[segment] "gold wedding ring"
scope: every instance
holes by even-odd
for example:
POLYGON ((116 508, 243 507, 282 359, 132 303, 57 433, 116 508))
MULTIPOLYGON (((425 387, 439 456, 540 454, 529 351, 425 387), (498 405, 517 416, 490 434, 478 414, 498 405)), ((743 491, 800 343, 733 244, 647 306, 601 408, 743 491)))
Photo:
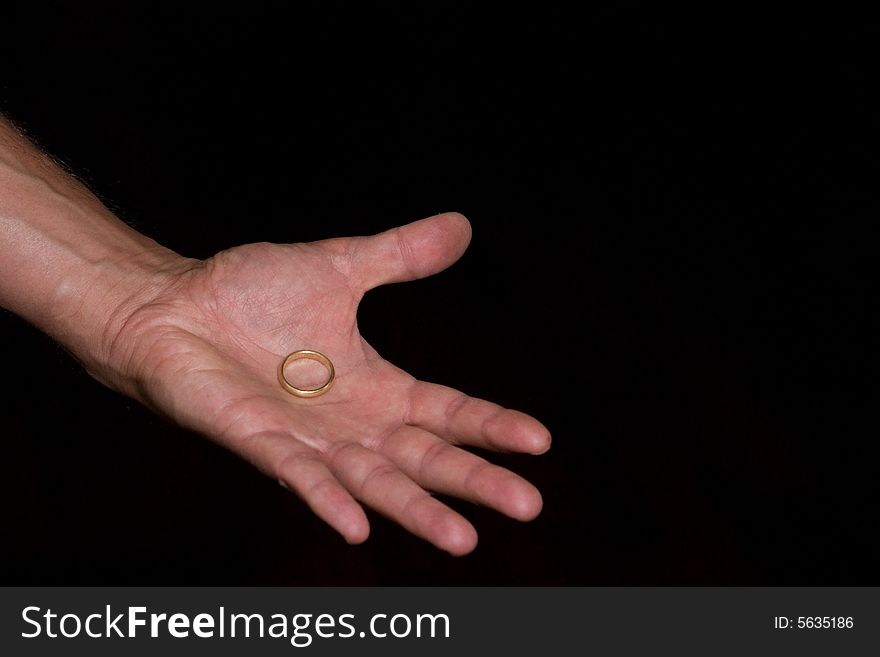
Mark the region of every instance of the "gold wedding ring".
POLYGON ((333 365, 329 358, 322 353, 312 350, 298 350, 287 355, 278 367, 278 380, 282 387, 289 393, 295 396, 303 398, 317 397, 324 394, 333 384, 335 377, 335 370, 333 365), (328 380, 321 386, 314 389, 302 389, 292 385, 285 377, 284 370, 288 363, 302 359, 307 359, 316 361, 322 364, 328 370, 328 380))

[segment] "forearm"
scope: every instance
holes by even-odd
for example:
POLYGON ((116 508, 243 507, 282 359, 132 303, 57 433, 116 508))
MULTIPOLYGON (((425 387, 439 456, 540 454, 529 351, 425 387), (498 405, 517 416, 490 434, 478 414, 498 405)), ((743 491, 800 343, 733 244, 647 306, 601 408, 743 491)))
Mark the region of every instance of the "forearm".
POLYGON ((105 356, 114 328, 125 319, 126 313, 181 268, 184 259, 121 222, 89 191, 42 154, 0 117, 0 305, 28 320, 64 345, 95 375, 105 380, 105 356))

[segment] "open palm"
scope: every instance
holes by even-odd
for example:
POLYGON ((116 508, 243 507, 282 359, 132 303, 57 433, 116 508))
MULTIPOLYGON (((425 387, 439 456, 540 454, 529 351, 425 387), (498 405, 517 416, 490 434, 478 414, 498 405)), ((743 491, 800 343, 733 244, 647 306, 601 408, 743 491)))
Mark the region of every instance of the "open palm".
MULTIPOLYGON (((225 251, 192 267, 154 299, 136 309, 112 343, 116 358, 124 361, 143 401, 183 424, 209 436, 251 461, 261 470, 301 496, 313 511, 351 542, 365 541, 370 529, 360 501, 400 523, 403 527, 454 554, 465 554, 476 546, 476 532, 467 520, 430 495, 430 491, 461 497, 493 508, 520 520, 532 519, 541 509, 541 494, 522 478, 454 445, 463 444, 499 450, 539 453, 549 448, 549 432, 534 418, 435 384, 421 382, 384 360, 360 335, 355 317, 362 294, 376 285, 428 276, 453 263, 467 247, 471 227, 461 215, 447 213, 371 237, 338 239, 295 245, 252 244, 225 251), (333 387, 322 397, 301 399, 284 392, 275 375, 283 356, 300 349, 315 349, 329 356, 337 371, 333 387)), ((322 379, 305 366, 290 375, 310 387, 322 379)))

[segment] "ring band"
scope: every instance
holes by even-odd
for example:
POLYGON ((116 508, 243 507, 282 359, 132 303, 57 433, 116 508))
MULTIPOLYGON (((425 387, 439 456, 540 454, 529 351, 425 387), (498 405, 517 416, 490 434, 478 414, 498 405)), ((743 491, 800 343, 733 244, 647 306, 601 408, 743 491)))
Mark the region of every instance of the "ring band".
POLYGON ((322 353, 312 350, 298 350, 287 355, 278 367, 278 380, 282 387, 289 393, 295 396, 303 398, 317 397, 327 392, 334 382, 335 376, 335 370, 333 365, 329 358, 322 353), (302 359, 307 359, 316 361, 322 364, 328 371, 328 380, 321 386, 314 389, 302 389, 292 385, 285 377, 284 370, 287 364, 302 359))

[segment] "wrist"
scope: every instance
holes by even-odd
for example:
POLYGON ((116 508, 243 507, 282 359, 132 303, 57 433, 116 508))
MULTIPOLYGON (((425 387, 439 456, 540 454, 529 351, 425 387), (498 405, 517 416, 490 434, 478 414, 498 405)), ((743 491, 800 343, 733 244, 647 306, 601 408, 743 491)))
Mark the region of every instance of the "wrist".
POLYGON ((199 265, 200 261, 184 257, 150 240, 144 240, 142 244, 128 244, 78 270, 74 276, 64 278, 54 290, 46 330, 76 358, 92 376, 110 387, 129 393, 127 366, 124 348, 117 344, 119 337, 137 311, 155 300, 180 280, 184 273, 199 265))

